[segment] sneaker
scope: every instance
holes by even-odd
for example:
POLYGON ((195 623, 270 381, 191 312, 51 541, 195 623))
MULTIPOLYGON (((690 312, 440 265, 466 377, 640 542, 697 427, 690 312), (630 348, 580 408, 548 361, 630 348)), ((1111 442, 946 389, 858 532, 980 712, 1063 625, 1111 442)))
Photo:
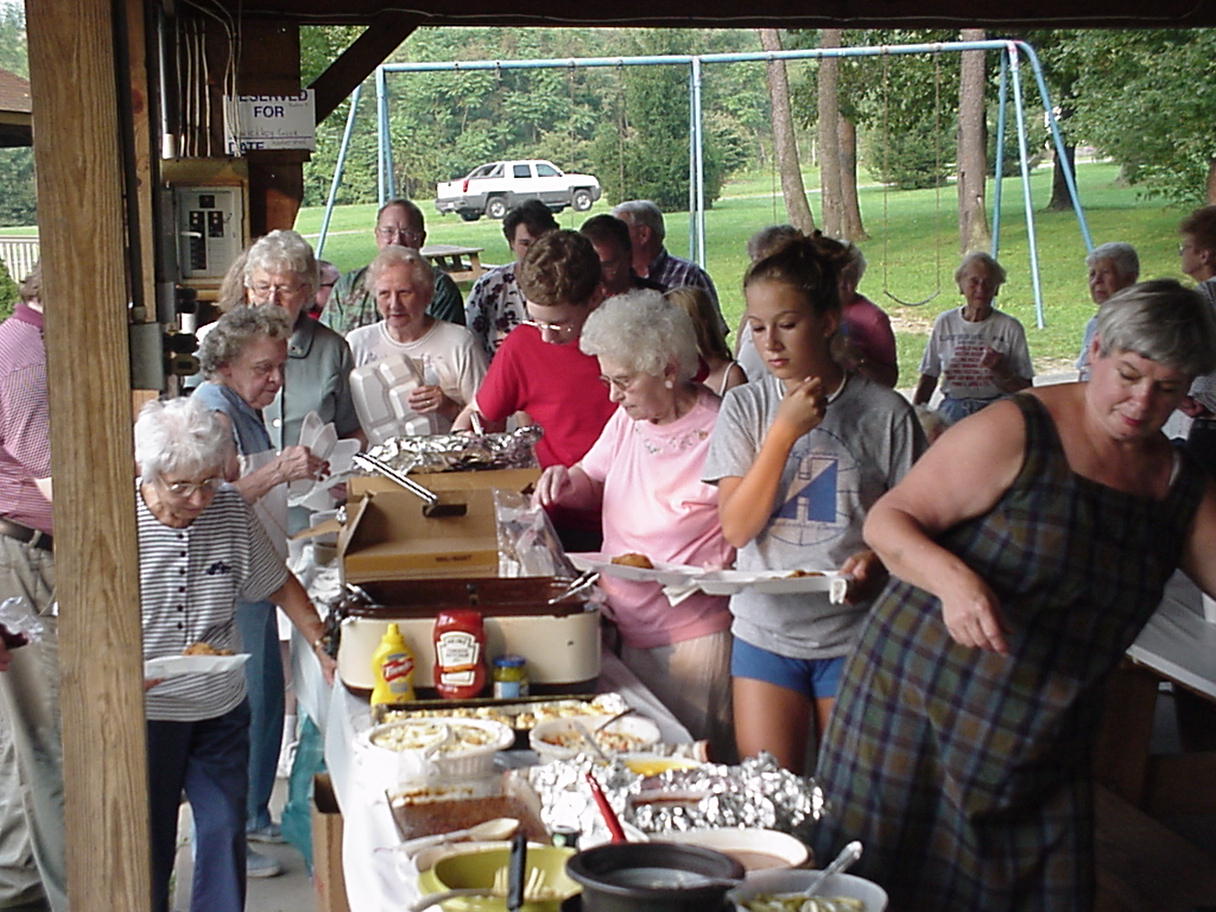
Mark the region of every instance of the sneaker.
POLYGON ((251 849, 247 849, 247 877, 254 878, 269 878, 283 874, 283 868, 279 861, 270 856, 259 853, 251 849))
POLYGON ((284 844, 285 840, 281 832, 280 825, 272 822, 265 826, 255 828, 247 827, 246 832, 247 842, 251 842, 267 844, 284 844))

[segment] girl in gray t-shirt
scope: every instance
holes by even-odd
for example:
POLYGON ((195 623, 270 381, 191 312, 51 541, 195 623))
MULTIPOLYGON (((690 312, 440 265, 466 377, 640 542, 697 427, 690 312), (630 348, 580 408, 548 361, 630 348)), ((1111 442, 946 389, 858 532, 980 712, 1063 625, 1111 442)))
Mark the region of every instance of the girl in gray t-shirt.
POLYGON ((745 279, 746 319, 768 374, 727 392, 704 467, 704 480, 719 485, 719 512, 726 539, 738 548, 738 569, 840 570, 856 577, 845 605, 830 605, 825 592, 775 596, 745 590, 732 598, 734 644, 732 686, 738 748, 742 756, 770 750, 785 767, 801 773, 811 723, 822 734, 833 704, 843 659, 852 646, 870 599, 885 579, 885 570, 861 539, 866 510, 903 475, 926 445, 910 405, 899 395, 862 377, 848 374, 831 358, 830 343, 841 319, 836 273, 845 248, 833 240, 816 237, 794 239, 752 266, 745 279))

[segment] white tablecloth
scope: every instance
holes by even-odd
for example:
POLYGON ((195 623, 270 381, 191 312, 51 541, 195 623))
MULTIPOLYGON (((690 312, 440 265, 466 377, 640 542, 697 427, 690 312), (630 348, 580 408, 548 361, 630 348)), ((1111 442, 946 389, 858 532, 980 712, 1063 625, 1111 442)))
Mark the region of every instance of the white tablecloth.
MULTIPOLYGON (((327 690, 318 681, 319 673, 297 668, 298 696, 302 706, 317 722, 324 736, 326 763, 344 819, 343 863, 349 907, 358 912, 399 912, 417 898, 414 880, 408 869, 400 864, 395 848, 401 843, 384 790, 384 784, 361 775, 354 745, 357 735, 372 725, 368 702, 349 693, 340 683, 327 690)), ((614 655, 605 652, 598 684, 599 692, 620 692, 626 701, 658 724, 664 743, 690 742, 690 734, 614 655)))
POLYGON ((1216 624, 1205 621, 1201 606, 1201 593, 1188 577, 1178 571, 1168 585, 1161 605, 1128 651, 1129 658, 1211 699, 1216 701, 1216 624))

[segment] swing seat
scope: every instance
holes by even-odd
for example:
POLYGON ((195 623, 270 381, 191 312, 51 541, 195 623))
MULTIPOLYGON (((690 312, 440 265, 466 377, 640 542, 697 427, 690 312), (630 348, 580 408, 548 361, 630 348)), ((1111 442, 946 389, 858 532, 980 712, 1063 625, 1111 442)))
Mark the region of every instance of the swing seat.
POLYGON ((941 289, 939 289, 920 301, 906 301, 901 299, 888 290, 883 288, 883 294, 899 305, 910 307, 917 307, 925 305, 933 300, 941 294, 941 289))

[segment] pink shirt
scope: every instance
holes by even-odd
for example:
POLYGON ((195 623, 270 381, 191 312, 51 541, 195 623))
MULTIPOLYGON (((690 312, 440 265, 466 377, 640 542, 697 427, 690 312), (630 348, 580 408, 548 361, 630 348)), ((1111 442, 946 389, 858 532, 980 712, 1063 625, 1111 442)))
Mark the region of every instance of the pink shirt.
MULTIPOLYGON (((699 480, 721 401, 710 391, 702 388, 697 402, 687 415, 664 426, 630 419, 623 409, 617 410, 579 465, 592 480, 603 484, 603 551, 610 556, 633 551, 647 555, 651 560, 719 568, 733 564, 734 550, 724 539, 718 518, 716 488, 699 480)), ((599 579, 625 643, 636 648, 652 648, 728 630, 731 622, 727 599, 697 592, 673 607, 657 584, 632 582, 604 575, 599 579)))
POLYGON ((853 301, 842 308, 842 321, 849 337, 857 346, 863 356, 869 361, 894 367, 897 363, 896 343, 888 315, 878 306, 864 296, 856 295, 853 301))

